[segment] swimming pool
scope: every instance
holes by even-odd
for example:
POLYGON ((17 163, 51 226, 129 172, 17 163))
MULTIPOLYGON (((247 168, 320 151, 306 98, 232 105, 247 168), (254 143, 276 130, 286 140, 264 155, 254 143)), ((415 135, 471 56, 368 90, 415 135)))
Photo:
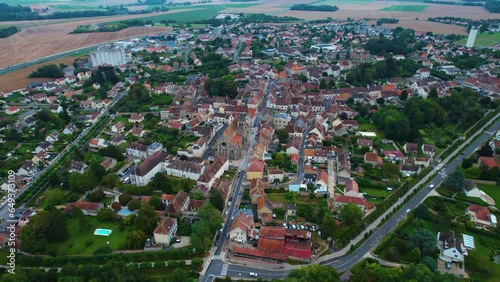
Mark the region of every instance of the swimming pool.
POLYGON ((135 211, 131 211, 127 208, 129 207, 123 207, 116 213, 120 216, 125 217, 131 214, 135 214, 135 211))
POLYGON ((112 230, 108 229, 97 229, 94 231, 94 235, 105 236, 109 236, 112 232, 112 230))

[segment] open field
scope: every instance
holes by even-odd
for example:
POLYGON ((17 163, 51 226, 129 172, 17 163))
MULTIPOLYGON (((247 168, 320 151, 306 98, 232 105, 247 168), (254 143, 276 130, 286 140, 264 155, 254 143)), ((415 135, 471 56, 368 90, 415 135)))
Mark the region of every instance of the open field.
MULTIPOLYGON (((137 19, 145 21, 149 20, 157 23, 163 20, 174 20, 178 22, 197 21, 211 18, 215 16, 224 9, 219 5, 194 5, 196 6, 183 7, 179 7, 180 9, 172 9, 166 13, 156 14, 152 16, 150 15, 143 15, 137 19)), ((243 7, 248 7, 247 5, 243 7)))
POLYGON ((97 7, 100 5, 104 6, 109 5, 119 5, 124 4, 137 3, 137 0, 88 0, 84 2, 76 0, 21 0, 2 0, 1 2, 9 3, 7 4, 12 5, 20 5, 41 6, 46 7, 52 5, 58 5, 89 6, 93 6, 97 7))
POLYGON ((0 76, 0 91, 10 91, 19 89, 24 88, 30 83, 38 81, 45 82, 55 80, 50 78, 28 78, 29 74, 33 71, 40 67, 44 65, 50 64, 54 64, 58 65, 61 63, 68 65, 72 65, 74 61, 77 57, 70 57, 62 58, 47 62, 28 67, 20 70, 8 73, 0 76))
POLYGON ((381 9, 381 11, 389 11, 408 12, 421 12, 425 10, 428 6, 429 5, 393 5, 386 8, 381 9))
MULTIPOLYGON (((500 43, 500 33, 492 33, 494 34, 487 33, 477 34, 474 44, 474 46, 485 46, 485 47, 493 45, 500 43)), ((455 44, 464 45, 465 45, 467 41, 467 37, 463 39, 455 42, 455 44)))
MULTIPOLYGON (((468 34, 466 28, 461 26, 452 25, 440 23, 426 21, 426 19, 419 20, 411 19, 400 19, 398 24, 384 24, 381 26, 388 28, 395 28, 399 26, 406 28, 410 28, 418 32, 425 32, 430 31, 437 34, 449 34, 466 35, 468 34)), ((375 24, 375 20, 367 22, 370 24, 372 23, 375 24)))

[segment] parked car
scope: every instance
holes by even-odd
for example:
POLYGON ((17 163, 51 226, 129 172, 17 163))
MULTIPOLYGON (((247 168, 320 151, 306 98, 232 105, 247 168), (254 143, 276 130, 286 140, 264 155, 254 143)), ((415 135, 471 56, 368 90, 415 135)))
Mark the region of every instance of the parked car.
POLYGON ((446 269, 451 269, 451 263, 450 262, 446 262, 446 266, 445 264, 446 269))
POLYGON ((249 275, 249 276, 253 277, 257 277, 258 276, 257 273, 250 272, 249 275))

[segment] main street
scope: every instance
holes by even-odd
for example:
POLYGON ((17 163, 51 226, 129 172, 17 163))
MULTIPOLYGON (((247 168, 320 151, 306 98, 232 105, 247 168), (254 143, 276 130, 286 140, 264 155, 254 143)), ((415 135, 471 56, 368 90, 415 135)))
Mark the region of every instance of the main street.
POLYGON ((221 274, 222 268, 224 264, 221 260, 220 257, 223 250, 225 241, 234 216, 236 209, 237 203, 242 194, 242 189, 241 191, 242 184, 245 178, 246 171, 254 145, 262 117, 266 109, 267 101, 268 96, 274 84, 272 81, 266 84, 266 86, 262 104, 257 116, 255 123, 251 129, 251 135, 247 151, 240 166, 240 169, 237 174, 236 179, 233 185, 233 192, 229 195, 232 200, 227 211, 226 220, 220 233, 220 237, 216 243, 217 247, 214 254, 207 263, 209 264, 202 281, 211 281, 210 279, 221 274))
MULTIPOLYGON (((85 136, 87 132, 91 127, 82 130, 82 132, 55 157, 49 164, 33 177, 31 181, 16 193, 15 198, 16 199, 25 191, 42 175, 48 170, 52 167, 58 163, 57 161, 65 156, 68 152, 71 147, 76 146, 81 139, 85 136)), ((9 214, 8 208, 8 204, 4 204, 6 205, 0 207, 0 219, 3 221, 0 225, 0 230, 3 230, 8 224, 10 219, 9 214)), ((111 108, 125 96, 128 94, 128 90, 123 94, 116 97, 116 98, 106 111, 101 114, 100 118, 104 117, 109 115, 109 109, 111 108)), ((24 205, 20 206, 24 208, 24 205)), ((92 127, 96 125, 94 124, 92 127)))
MULTIPOLYGON (((397 211, 378 230, 376 227, 382 216, 364 231, 367 232, 373 230, 372 235, 354 251, 350 254, 347 254, 350 245, 335 254, 327 256, 323 260, 319 262, 322 265, 328 265, 335 268, 338 271, 344 271, 350 268, 360 261, 363 257, 371 252, 383 239, 390 232, 406 217, 406 212, 408 209, 412 210, 418 206, 432 191, 426 187, 420 191, 397 211)), ((431 173, 438 172, 436 176, 427 184, 436 187, 452 172, 460 165, 464 158, 469 156, 491 137, 494 132, 500 129, 500 122, 498 114, 494 120, 498 120, 485 130, 483 129, 477 132, 482 132, 476 139, 472 141, 476 136, 472 136, 463 144, 469 144, 465 147, 463 156, 460 153, 461 147, 453 152, 450 156, 434 169, 431 173)), ((284 278, 289 274, 289 269, 275 270, 263 269, 241 265, 233 264, 228 264, 220 260, 212 260, 201 281, 212 281, 217 276, 229 276, 235 278, 248 278, 250 272, 257 273, 259 278, 266 279, 279 279, 284 278)), ((414 189, 426 181, 426 177, 413 188, 414 189)), ((221 244, 219 244, 216 254, 220 254, 221 244)), ((362 238, 364 233, 358 237, 362 238)), ((222 235, 221 238, 226 238, 222 235)), ((238 181, 241 183, 242 179, 238 181)))

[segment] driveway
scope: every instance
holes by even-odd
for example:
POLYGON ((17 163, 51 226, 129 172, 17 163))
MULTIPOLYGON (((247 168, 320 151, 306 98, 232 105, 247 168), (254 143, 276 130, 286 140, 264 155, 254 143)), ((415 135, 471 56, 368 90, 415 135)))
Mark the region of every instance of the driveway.
POLYGON ((458 263, 451 263, 451 269, 447 269, 446 266, 446 262, 443 261, 439 259, 437 261, 438 271, 442 273, 450 273, 455 275, 461 278, 465 278, 467 279, 470 277, 469 276, 465 271, 460 268, 458 263))

